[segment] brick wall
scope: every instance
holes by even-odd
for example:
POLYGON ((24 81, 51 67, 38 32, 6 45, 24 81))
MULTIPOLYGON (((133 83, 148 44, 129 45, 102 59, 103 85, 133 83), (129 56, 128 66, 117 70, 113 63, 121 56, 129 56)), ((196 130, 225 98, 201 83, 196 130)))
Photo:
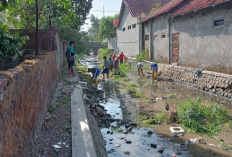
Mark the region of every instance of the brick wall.
POLYGON ((59 77, 57 53, 55 52, 50 52, 37 57, 32 55, 26 56, 26 60, 21 64, 15 68, 7 71, 0 71, 0 140, 0 156, 31 156, 37 156, 38 143, 37 138, 40 134, 42 127, 42 123, 46 115, 47 111, 47 105, 50 103, 53 91, 55 88, 59 77))

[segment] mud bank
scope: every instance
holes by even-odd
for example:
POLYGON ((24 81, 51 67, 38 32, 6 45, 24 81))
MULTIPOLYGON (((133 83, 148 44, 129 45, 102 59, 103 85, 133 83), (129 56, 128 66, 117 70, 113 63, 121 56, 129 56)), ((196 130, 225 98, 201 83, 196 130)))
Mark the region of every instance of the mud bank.
MULTIPOLYGON (((203 91, 211 94, 224 97, 229 99, 232 100, 232 75, 225 74, 208 71, 203 70, 202 73, 196 74, 195 73, 196 69, 171 65, 163 64, 159 64, 159 72, 160 76, 159 77, 159 81, 172 82, 178 83, 192 88, 195 89, 203 91)), ((136 62, 134 58, 129 58, 128 56, 128 63, 136 64, 136 62)), ((147 61, 143 61, 146 65, 150 66, 151 62, 147 61)))

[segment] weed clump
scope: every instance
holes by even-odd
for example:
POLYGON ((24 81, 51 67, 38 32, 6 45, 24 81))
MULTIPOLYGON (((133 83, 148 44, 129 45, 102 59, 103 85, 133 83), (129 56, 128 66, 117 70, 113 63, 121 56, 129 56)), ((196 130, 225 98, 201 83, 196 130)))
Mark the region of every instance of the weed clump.
POLYGON ((178 119, 185 127, 188 131, 196 133, 200 133, 209 135, 211 137, 215 135, 222 130, 223 126, 230 120, 232 119, 232 117, 228 114, 228 110, 226 109, 221 105, 213 103, 207 103, 209 102, 202 103, 200 97, 195 98, 197 99, 193 99, 189 98, 186 100, 180 103, 180 106, 178 112, 178 119))
POLYGON ((152 117, 146 117, 144 114, 143 116, 139 114, 138 115, 138 120, 141 121, 141 124, 139 124, 143 127, 151 127, 158 124, 162 123, 166 123, 167 121, 167 113, 165 111, 161 111, 163 112, 156 114, 152 117))
POLYGON ((136 61, 138 61, 147 60, 149 57, 149 51, 147 48, 146 51, 144 51, 136 57, 136 61))
POLYGON ((120 71, 120 76, 123 77, 127 77, 127 73, 129 69, 129 68, 128 64, 124 63, 122 65, 121 63, 119 67, 120 71))

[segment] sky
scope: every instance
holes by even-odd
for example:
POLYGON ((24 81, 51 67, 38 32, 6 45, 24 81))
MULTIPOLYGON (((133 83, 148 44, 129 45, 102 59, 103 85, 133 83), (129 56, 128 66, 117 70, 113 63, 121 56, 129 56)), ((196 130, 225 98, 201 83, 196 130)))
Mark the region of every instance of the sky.
MULTIPOLYGON (((112 16, 120 12, 120 11, 122 0, 93 0, 92 5, 92 9, 90 10, 90 14, 93 14, 99 18, 102 18, 103 16, 103 6, 104 4, 105 12, 105 16, 112 16)), ((89 19, 87 20, 86 21, 87 25, 82 26, 82 31, 89 31, 87 30, 91 27, 91 23, 89 19)))

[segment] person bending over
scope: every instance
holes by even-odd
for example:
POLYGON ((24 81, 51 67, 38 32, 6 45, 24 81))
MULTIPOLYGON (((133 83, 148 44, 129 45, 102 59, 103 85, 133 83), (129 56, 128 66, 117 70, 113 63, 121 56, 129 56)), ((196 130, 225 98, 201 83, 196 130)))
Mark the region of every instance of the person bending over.
POLYGON ((143 63, 138 63, 137 66, 138 71, 138 75, 140 75, 140 71, 144 77, 143 68, 143 63))

